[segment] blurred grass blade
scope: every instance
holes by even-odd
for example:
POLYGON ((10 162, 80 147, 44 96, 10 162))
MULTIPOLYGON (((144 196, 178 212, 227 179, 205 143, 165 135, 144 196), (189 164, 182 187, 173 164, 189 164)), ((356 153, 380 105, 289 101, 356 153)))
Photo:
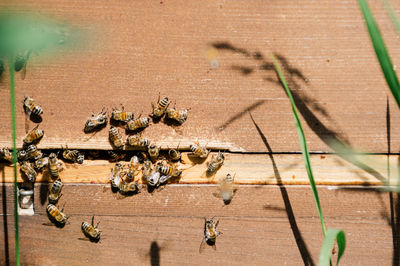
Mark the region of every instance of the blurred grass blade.
POLYGON ((327 231, 323 244, 321 248, 319 260, 319 266, 331 265, 330 264, 333 246, 336 238, 338 246, 338 254, 337 261, 336 265, 338 265, 341 258, 344 252, 346 246, 346 242, 345 235, 344 231, 340 229, 335 229, 329 228, 327 231))
POLYGON ((392 22, 395 27, 398 34, 400 35, 400 22, 395 12, 391 6, 388 0, 382 0, 382 1, 389 16, 392 22))
POLYGON ((271 54, 274 64, 276 70, 288 96, 291 104, 296 126, 297 131, 302 152, 307 172, 312 190, 315 202, 317 207, 320 220, 322 226, 322 230, 325 237, 326 229, 324 220, 317 190, 313 174, 307 145, 306 140, 302 126, 297 111, 294 100, 283 75, 279 65, 274 55, 271 54))
POLYGON ((393 69, 393 66, 388 53, 382 37, 376 23, 374 19, 367 3, 365 0, 358 0, 359 4, 367 26, 370 36, 372 42, 378 59, 380 63, 381 67, 387 83, 399 107, 400 107, 400 85, 396 74, 393 69))

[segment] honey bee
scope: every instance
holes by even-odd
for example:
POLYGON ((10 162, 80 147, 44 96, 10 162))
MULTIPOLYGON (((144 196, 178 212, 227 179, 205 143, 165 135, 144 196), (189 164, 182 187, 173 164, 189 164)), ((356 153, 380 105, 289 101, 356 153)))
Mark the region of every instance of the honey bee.
POLYGON ((134 120, 130 120, 128 121, 126 126, 127 130, 134 131, 139 129, 148 127, 149 125, 150 119, 147 117, 143 117, 134 120))
POLYGON ((173 177, 177 177, 181 175, 182 173, 182 171, 177 169, 176 165, 171 166, 167 165, 158 164, 156 170, 157 168, 157 171, 164 175, 173 177))
POLYGON ((128 170, 126 176, 128 181, 132 181, 136 175, 137 173, 138 168, 139 170, 140 165, 138 157, 135 155, 134 157, 133 155, 130 161, 128 170))
POLYGON ((212 220, 214 217, 210 219, 208 219, 204 218, 205 222, 204 229, 204 236, 200 246, 199 251, 200 253, 203 252, 206 246, 206 244, 210 246, 212 246, 213 249, 216 250, 216 240, 217 236, 221 235, 222 233, 217 231, 217 227, 219 223, 219 221, 218 220, 215 224, 213 220, 212 220))
POLYGON ((217 156, 213 155, 211 161, 206 165, 208 165, 207 172, 208 175, 212 174, 215 172, 223 165, 225 157, 224 156, 220 151, 217 156))
POLYGON ((162 117, 166 111, 170 103, 168 97, 163 98, 160 102, 160 96, 159 94, 157 105, 154 105, 154 103, 152 103, 153 112, 151 116, 155 119, 158 119, 162 117))
POLYGON ((115 162, 123 159, 126 157, 126 153, 116 152, 112 151, 108 151, 108 154, 110 157, 109 161, 111 162, 115 162))
POLYGON ((177 121, 179 124, 183 124, 186 120, 187 118, 187 114, 189 110, 188 109, 178 110, 174 109, 176 108, 170 108, 166 110, 167 114, 167 118, 177 121))
POLYGON ((107 118, 106 111, 102 111, 105 109, 103 108, 100 113, 96 115, 92 114, 92 116, 87 119, 85 124, 84 131, 86 133, 105 127, 107 123, 107 118))
POLYGON ((122 181, 119 186, 119 192, 124 195, 129 194, 137 193, 139 190, 138 186, 136 182, 129 182, 122 181))
POLYGON ((48 165, 49 161, 49 158, 47 157, 43 157, 38 159, 33 163, 33 167, 37 170, 39 171, 40 170, 44 167, 48 165))
POLYGON ((35 182, 37 176, 37 172, 34 169, 31 163, 27 161, 24 161, 21 166, 20 169, 23 173, 28 179, 31 182, 35 182))
POLYGON ((178 151, 179 145, 178 145, 177 149, 170 149, 168 152, 168 153, 170 160, 175 161, 177 161, 181 159, 181 153, 178 151))
POLYGON ((54 181, 51 186, 49 195, 48 196, 49 203, 54 204, 56 204, 59 199, 62 195, 61 192, 63 185, 63 184, 61 180, 62 179, 58 179, 54 181))
POLYGON ((13 156, 11 151, 5 148, 1 148, 0 151, 0 158, 6 160, 11 163, 13 163, 13 156))
POLYGON ((205 148, 207 147, 200 147, 198 142, 193 143, 195 144, 190 145, 190 148, 192 152, 192 154, 198 157, 204 159, 202 158, 207 158, 210 151, 205 148))
POLYGON ((148 152, 151 160, 154 161, 158 158, 160 151, 160 147, 155 145, 156 144, 151 144, 148 148, 148 152))
POLYGON ((125 113, 124 108, 122 105, 122 110, 118 110, 114 108, 111 114, 111 119, 116 121, 125 122, 129 121, 134 119, 134 114, 131 112, 126 112, 125 113))
POLYGON ((28 146, 27 151, 26 149, 28 159, 32 159, 37 160, 43 157, 43 153, 39 150, 37 149, 36 145, 32 144, 28 146))
POLYGON ((216 196, 222 198, 223 201, 225 205, 228 205, 231 201, 233 197, 236 190, 234 187, 234 176, 233 178, 230 174, 226 174, 228 175, 221 180, 218 188, 219 192, 218 194, 213 194, 216 196))
POLYGON ((40 125, 38 125, 28 133, 23 140, 24 144, 27 145, 31 144, 38 141, 43 137, 44 133, 45 132, 37 127, 40 125))
POLYGON ((31 114, 39 116, 43 114, 43 111, 41 107, 34 102, 36 101, 32 98, 25 96, 24 101, 23 100, 24 106, 25 112, 26 112, 28 116, 33 115, 31 114))
POLYGON ((19 150, 17 156, 19 161, 23 161, 28 159, 28 156, 26 151, 24 150, 19 150))
POLYGON ((111 186, 115 188, 119 188, 122 180, 121 179, 121 174, 123 169, 122 164, 118 163, 117 162, 112 170, 111 168, 111 172, 110 177, 111 186))
POLYGON ((124 142, 121 134, 117 128, 112 126, 111 125, 109 132, 109 138, 113 146, 118 149, 123 149, 124 145, 124 142))
POLYGON ((63 207, 59 210, 56 206, 50 203, 47 206, 47 212, 49 216, 50 219, 58 225, 64 226, 66 223, 69 217, 70 216, 65 215, 63 212, 64 207, 63 207))
POLYGON ((91 224, 90 224, 86 222, 82 222, 81 229, 85 236, 89 238, 89 240, 93 242, 97 242, 100 240, 101 232, 98 228, 99 222, 94 227, 94 216, 92 216, 92 220, 91 224))
POLYGON ((61 162, 57 159, 57 155, 55 153, 51 153, 49 156, 49 164, 48 162, 49 170, 50 174, 52 178, 58 178, 59 176, 59 172, 63 170, 63 166, 61 162))
POLYGON ((75 162, 79 164, 82 164, 84 160, 84 154, 80 152, 77 150, 64 150, 63 153, 63 158, 67 160, 69 160, 75 162))
POLYGON ((127 141, 130 146, 138 148, 146 148, 150 143, 149 139, 145 138, 143 138, 139 135, 132 135, 128 137, 127 141))
POLYGON ((153 172, 152 172, 148 175, 146 176, 147 184, 152 187, 157 187, 160 183, 160 173, 155 171, 153 172))
POLYGON ((143 164, 142 171, 142 173, 143 177, 147 180, 149 176, 150 176, 153 171, 153 166, 151 161, 149 160, 145 160, 143 164))

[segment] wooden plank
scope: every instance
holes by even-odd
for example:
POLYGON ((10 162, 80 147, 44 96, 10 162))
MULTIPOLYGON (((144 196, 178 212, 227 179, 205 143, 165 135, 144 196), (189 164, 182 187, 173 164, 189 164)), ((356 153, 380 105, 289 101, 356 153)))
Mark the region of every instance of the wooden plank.
MULTIPOLYGON (((212 176, 207 176, 206 172, 208 163, 214 153, 210 154, 207 160, 197 164, 190 160, 187 153, 182 154, 183 161, 177 165, 183 172, 181 178, 172 180, 169 182, 184 184, 209 183, 217 183, 229 173, 235 176, 235 184, 289 184, 294 185, 309 184, 308 177, 304 165, 302 154, 283 154, 273 155, 273 162, 270 155, 256 154, 226 154, 224 165, 212 176)), ((398 163, 398 155, 361 155, 357 157, 357 162, 348 161, 338 155, 330 154, 312 154, 311 158, 316 184, 327 185, 380 185, 388 176, 388 161, 392 177, 396 176, 398 163)), ((65 169, 59 174, 64 183, 109 183, 110 171, 115 164, 105 160, 86 160, 82 165, 65 163, 65 169)), ((13 167, 4 165, 4 175, 3 182, 13 182, 13 167)), ((47 182, 51 179, 46 171, 39 175, 35 182, 47 182)), ((22 173, 18 172, 18 182, 23 182, 22 173)), ((141 172, 136 177, 137 182, 142 183, 141 172)), ((393 185, 397 184, 397 178, 392 178, 391 182, 393 185)))
MULTIPOLYGON (((158 260, 161 265, 206 264, 220 265, 243 264, 263 265, 267 264, 280 265, 302 265, 308 261, 310 265, 317 265, 320 247, 323 239, 318 217, 309 187, 241 186, 230 205, 226 206, 211 194, 216 190, 215 186, 168 186, 151 194, 143 193, 118 201, 112 193, 102 193, 102 185, 65 185, 60 204, 66 203, 65 213, 72 215, 67 225, 61 229, 51 226, 44 226, 48 221, 45 211, 46 202, 41 202, 40 188, 38 183, 35 190, 35 215, 31 217, 21 217, 20 222, 21 251, 22 263, 32 265, 55 264, 84 265, 147 265, 152 261, 158 260), (208 248, 203 255, 198 252, 203 232, 203 217, 213 217, 220 221, 218 229, 223 233, 217 240, 217 251, 208 248), (102 239, 98 244, 78 240, 82 235, 80 227, 82 221, 88 221, 93 214, 100 223, 99 227, 102 231, 102 239)), ((389 198, 388 194, 360 188, 332 190, 325 187, 318 187, 326 222, 328 227, 345 229, 347 242, 343 265, 391 265, 393 256, 398 256, 400 250, 393 250, 392 241, 397 241, 399 236, 392 236, 389 198)), ((8 224, 9 257, 12 265, 14 260, 12 211, 8 201, 0 222, 0 228, 8 224), (3 216, 6 209, 8 215, 3 216)), ((7 199, 12 197, 12 186, 5 185, 7 199)), ((0 246, 0 258, 4 258, 4 245, 0 246)), ((0 243, 5 243, 4 234, 0 234, 0 243)))
MULTIPOLYGON (((29 62, 26 80, 17 79, 17 102, 21 103, 24 95, 31 95, 44 109, 43 121, 40 127, 45 130, 45 136, 39 147, 44 148, 56 148, 66 144, 73 148, 110 149, 105 129, 90 139, 82 131, 86 118, 103 107, 109 109, 122 105, 136 114, 148 114, 159 93, 170 98, 180 108, 191 108, 188 120, 178 131, 160 122, 145 130, 144 135, 159 144, 175 146, 179 143, 184 147, 197 140, 212 147, 234 151, 268 152, 247 112, 249 109, 268 142, 273 152, 300 151, 289 103, 271 68, 270 51, 280 54, 281 64, 288 63, 287 76, 301 114, 311 151, 331 151, 328 142, 331 138, 350 143, 360 149, 371 152, 388 152, 387 116, 391 116, 391 149, 398 152, 400 141, 400 115, 382 76, 357 4, 353 1, 304 1, 297 3, 290 1, 174 1, 96 1, 94 8, 92 1, 44 0, 23 0, 15 3, 16 7, 48 13, 75 26, 80 26, 90 38, 76 55, 67 52, 48 61, 42 61, 34 54, 29 62), (204 53, 211 44, 215 44, 218 52, 215 58, 219 63, 218 69, 212 69, 204 53)), ((370 3, 396 67, 400 58, 397 35, 380 2, 374 1, 370 3)), ((10 108, 8 98, 7 77, 3 77, 0 92, 1 103, 0 108, 0 146, 11 146, 10 108)), ((20 103, 18 109, 18 142, 20 146, 25 130, 25 118, 20 103)), ((392 3, 398 12, 400 4, 392 3)))

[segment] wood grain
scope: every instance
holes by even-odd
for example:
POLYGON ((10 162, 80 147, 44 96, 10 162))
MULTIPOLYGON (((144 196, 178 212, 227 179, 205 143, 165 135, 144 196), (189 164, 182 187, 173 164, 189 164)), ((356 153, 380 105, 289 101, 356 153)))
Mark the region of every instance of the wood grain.
MULTIPOLYGON (((36 265, 50 264, 89 265, 148 265, 157 261, 162 265, 185 265, 189 264, 202 265, 242 265, 246 264, 259 265, 271 264, 276 265, 317 265, 320 247, 323 239, 318 217, 309 187, 293 186, 279 188, 275 186, 240 186, 230 205, 224 206, 221 200, 213 197, 212 193, 216 190, 215 186, 198 185, 194 186, 171 185, 160 191, 156 191, 151 194, 146 192, 119 201, 112 192, 103 193, 102 185, 65 185, 60 203, 65 204, 65 212, 71 216, 67 225, 61 229, 51 226, 42 225, 49 223, 45 211, 46 203, 42 198, 40 184, 35 185, 35 215, 31 217, 23 216, 20 221, 21 235, 21 255, 23 264, 36 265), (199 246, 202 238, 204 217, 213 217, 220 221, 219 229, 223 234, 217 239, 217 252, 210 249, 199 255, 199 246), (81 221, 89 221, 93 214, 100 223, 99 228, 103 231, 101 241, 97 244, 79 240, 83 235, 80 231, 81 221), (151 244, 153 248, 150 256, 151 244)), ((345 229, 347 244, 343 265, 388 265, 392 263, 393 252, 397 257, 398 251, 393 251, 389 197, 388 194, 359 188, 332 190, 325 187, 318 187, 325 219, 328 227, 345 229)), ((2 185, 7 196, 6 209, 3 202, 3 217, 0 221, 0 226, 8 225, 9 261, 14 262, 12 207, 12 185, 2 185)), ((4 245, 0 246, 0 258, 4 258, 4 245)), ((0 234, 0 241, 4 244, 4 234, 0 234)))
MULTIPOLYGON (((175 129, 162 123, 156 124, 145 130, 144 135, 161 145, 188 147, 195 140, 214 148, 235 151, 263 152, 267 151, 248 113, 250 111, 273 152, 300 151, 289 103, 271 68, 269 54, 273 52, 280 56, 280 64, 286 64, 286 75, 298 106, 311 151, 332 151, 329 140, 343 141, 368 152, 388 152, 388 115, 391 122, 391 150, 397 152, 400 147, 400 114, 387 88, 371 45, 357 2, 351 1, 304 1, 297 3, 290 1, 200 1, 96 1, 95 6, 92 1, 44 0, 24 0, 12 4, 25 10, 36 10, 81 28, 88 37, 84 45, 76 53, 66 52, 47 61, 34 54, 29 62, 26 80, 17 79, 17 102, 22 103, 23 95, 31 95, 44 109, 43 121, 40 127, 46 131, 39 148, 58 148, 66 143, 72 148, 110 149, 106 129, 91 138, 82 132, 86 118, 105 107, 109 110, 122 104, 136 114, 148 114, 159 93, 170 98, 180 108, 191 108, 188 120, 181 129, 175 129), (209 66, 212 59, 219 61, 219 67, 214 69, 209 66), (210 45, 216 47, 217 52, 206 52, 210 45)), ((400 51, 397 35, 380 1, 371 1, 371 6, 396 67, 400 58, 400 51)), ((9 96, 6 75, 0 86, 0 122, 0 146, 11 146, 11 134, 9 96)), ((25 133, 25 119, 21 104, 18 108, 18 140, 19 146, 25 133)), ((392 3, 396 11, 400 9, 400 4, 392 3)))
MULTIPOLYGON (((227 154, 224 164, 214 175, 206 176, 207 164, 215 153, 211 153, 207 160, 196 164, 189 158, 188 153, 184 153, 182 162, 177 165, 183 172, 181 178, 170 180, 171 183, 189 184, 210 183, 215 184, 228 174, 235 175, 235 184, 290 184, 294 185, 309 184, 308 177, 304 165, 302 154, 279 154, 273 155, 251 154, 227 154)), ((388 169, 393 177, 396 177, 398 163, 398 155, 358 155, 355 160, 348 160, 335 154, 312 154, 311 159, 316 183, 323 185, 381 185, 383 180, 388 179, 388 169)), ((65 163, 65 169, 59 174, 62 181, 66 183, 108 183, 111 170, 115 164, 105 160, 86 160, 82 165, 65 163)), ((13 182, 13 167, 3 165, 3 182, 13 182)), ((48 182, 52 180, 46 170, 42 174, 38 174, 36 182, 48 182)), ((136 178, 137 182, 142 183, 142 176, 140 171, 136 178)), ((24 181, 20 171, 18 171, 18 182, 24 181)), ((391 185, 397 184, 397 179, 392 177, 391 185)))

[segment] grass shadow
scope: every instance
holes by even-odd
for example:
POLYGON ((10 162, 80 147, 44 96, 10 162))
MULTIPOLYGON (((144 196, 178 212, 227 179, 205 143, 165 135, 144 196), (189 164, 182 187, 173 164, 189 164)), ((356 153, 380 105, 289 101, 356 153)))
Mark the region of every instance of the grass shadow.
POLYGON ((0 165, 0 170, 2 178, 2 201, 3 213, 2 211, 3 217, 3 222, 4 242, 4 251, 5 257, 4 259, 5 265, 10 265, 9 250, 9 244, 8 225, 8 221, 7 216, 8 218, 7 209, 7 202, 5 176, 4 164, 0 165))

